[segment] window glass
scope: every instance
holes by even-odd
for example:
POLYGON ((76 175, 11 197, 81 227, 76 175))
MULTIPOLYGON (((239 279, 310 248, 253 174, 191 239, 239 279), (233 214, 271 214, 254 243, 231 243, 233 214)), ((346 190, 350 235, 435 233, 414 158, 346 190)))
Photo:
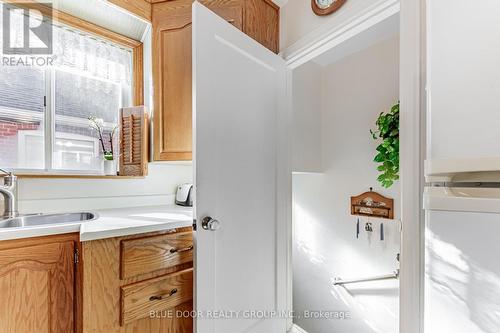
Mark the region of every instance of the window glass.
MULTIPOLYGON (((100 171, 102 166, 102 143, 98 140, 97 133, 89 128, 88 116, 92 116, 103 120, 103 138, 105 150, 110 150, 110 134, 112 130, 118 124, 118 111, 121 105, 121 88, 119 84, 106 80, 84 76, 74 73, 56 70, 55 77, 55 141, 53 159, 53 165, 54 169, 87 170, 100 171)), ((116 134, 113 139, 114 151, 118 149, 116 134)))
POLYGON ((45 75, 43 70, 35 67, 13 67, 0 65, 0 167, 13 168, 44 169, 44 118, 45 75))
MULTIPOLYGON (((118 132, 110 139, 110 134, 118 124, 119 108, 132 105, 132 51, 95 36, 64 25, 57 24, 53 25, 53 64, 48 67, 26 66, 4 66, 0 63, 0 167, 19 169, 39 169, 99 173, 103 171, 103 150, 109 150, 112 142, 115 159, 119 157, 118 132), (97 118, 103 125, 103 143, 97 133, 89 127, 89 117, 97 118), (44 126, 45 120, 50 121, 50 126, 44 126), (50 129, 49 133, 44 132, 45 128, 50 129)), ((23 40, 23 24, 12 25, 9 32, 12 41, 23 40)), ((0 5, 0 24, 2 19, 0 5)))
POLYGON ((118 124, 119 107, 131 105, 131 90, 132 55, 131 51, 90 36, 84 35, 64 26, 56 26, 54 30, 56 60, 54 64, 55 114, 55 141, 52 157, 52 165, 54 169, 94 171, 98 172, 102 170, 103 150, 110 151, 112 141, 115 158, 119 155, 118 134, 109 137, 113 130, 118 124), (97 133, 89 128, 89 116, 99 119, 103 124, 102 143, 97 133))

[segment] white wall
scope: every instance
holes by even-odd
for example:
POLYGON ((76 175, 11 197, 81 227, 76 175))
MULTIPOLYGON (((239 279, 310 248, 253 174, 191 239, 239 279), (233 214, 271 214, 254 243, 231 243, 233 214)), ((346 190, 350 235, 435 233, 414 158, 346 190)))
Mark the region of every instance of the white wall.
POLYGON ((152 163, 149 167, 149 175, 142 179, 85 179, 23 178, 19 180, 18 196, 19 200, 19 209, 21 213, 58 212, 141 206, 169 204, 174 203, 176 186, 181 183, 192 182, 192 167, 188 165, 179 165, 152 163))
POLYGON ((294 172, 320 172, 322 169, 321 154, 322 143, 321 130, 322 85, 321 74, 322 67, 313 62, 309 62, 293 71, 293 116, 294 120, 293 125, 293 146, 292 167, 294 172))
POLYGON ((289 0, 281 9, 281 48, 283 51, 294 44, 299 44, 304 45, 320 36, 330 29, 347 25, 355 19, 361 17, 365 14, 382 5, 390 3, 398 3, 398 0, 348 0, 342 8, 334 14, 327 16, 318 16, 314 14, 311 8, 311 1, 307 0, 289 0))
MULTIPOLYGON (((399 226, 397 221, 370 219, 375 231, 370 235, 362 229, 359 239, 355 237, 356 217, 350 215, 350 197, 366 191, 371 187, 376 191, 395 199, 396 216, 399 216, 399 183, 388 190, 380 188, 376 180, 378 173, 373 159, 377 143, 371 137, 369 132, 380 112, 389 110, 398 100, 398 83, 399 51, 398 38, 394 37, 322 69, 322 85, 322 147, 323 173, 293 175, 294 212, 293 283, 294 310, 299 314, 305 310, 344 311, 350 313, 351 319, 315 320, 296 318, 295 323, 310 333, 398 333, 398 284, 396 280, 358 284, 347 287, 334 287, 332 283, 335 277, 352 278, 389 273, 398 267, 396 259, 400 243, 399 226), (379 238, 379 226, 383 220, 386 233, 383 243, 379 238)), ((367 222, 369 218, 361 218, 361 222, 367 222)))

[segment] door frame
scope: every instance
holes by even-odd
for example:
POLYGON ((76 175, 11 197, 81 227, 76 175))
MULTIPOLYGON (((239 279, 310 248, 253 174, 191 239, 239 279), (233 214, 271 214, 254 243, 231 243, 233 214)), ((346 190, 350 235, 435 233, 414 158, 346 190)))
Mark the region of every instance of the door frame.
MULTIPOLYGON (((423 162, 425 154, 425 113, 426 109, 425 94, 425 0, 386 0, 376 4, 341 26, 333 26, 320 36, 311 38, 305 37, 281 52, 287 64, 287 93, 290 113, 292 102, 292 71, 296 68, 326 51, 331 49, 393 15, 400 13, 400 88, 401 120, 400 124, 401 140, 400 168, 401 172, 401 214, 402 218, 400 276, 400 301, 399 332, 410 333, 423 333, 424 261, 424 213, 422 207, 422 196, 424 183, 423 172, 423 162)), ((287 309, 293 311, 292 258, 292 236, 291 201, 286 225, 287 259, 287 309)), ((292 318, 288 319, 288 330, 292 331, 293 325, 292 318)), ((288 195, 291 200, 291 188, 288 195)))

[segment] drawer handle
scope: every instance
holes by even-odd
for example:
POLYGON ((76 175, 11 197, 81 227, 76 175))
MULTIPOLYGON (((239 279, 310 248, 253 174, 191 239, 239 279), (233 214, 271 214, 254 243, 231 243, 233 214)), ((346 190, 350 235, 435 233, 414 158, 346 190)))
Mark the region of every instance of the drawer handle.
POLYGON ((184 252, 188 251, 193 250, 193 245, 190 246, 183 249, 178 249, 174 248, 170 249, 170 253, 177 253, 184 252))
POLYGON ((154 295, 149 298, 150 301, 161 300, 165 298, 166 298, 170 297, 174 295, 179 291, 175 288, 171 290, 169 294, 161 295, 154 295))

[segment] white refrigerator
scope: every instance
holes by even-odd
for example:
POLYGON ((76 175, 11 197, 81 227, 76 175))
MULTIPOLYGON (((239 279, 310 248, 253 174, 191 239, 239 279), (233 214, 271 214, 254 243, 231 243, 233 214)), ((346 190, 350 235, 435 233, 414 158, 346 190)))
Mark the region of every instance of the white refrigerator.
POLYGON ((470 1, 460 0, 427 1, 427 127, 425 173, 427 185, 424 194, 425 224, 425 333, 500 333, 500 2, 495 0, 470 1))

